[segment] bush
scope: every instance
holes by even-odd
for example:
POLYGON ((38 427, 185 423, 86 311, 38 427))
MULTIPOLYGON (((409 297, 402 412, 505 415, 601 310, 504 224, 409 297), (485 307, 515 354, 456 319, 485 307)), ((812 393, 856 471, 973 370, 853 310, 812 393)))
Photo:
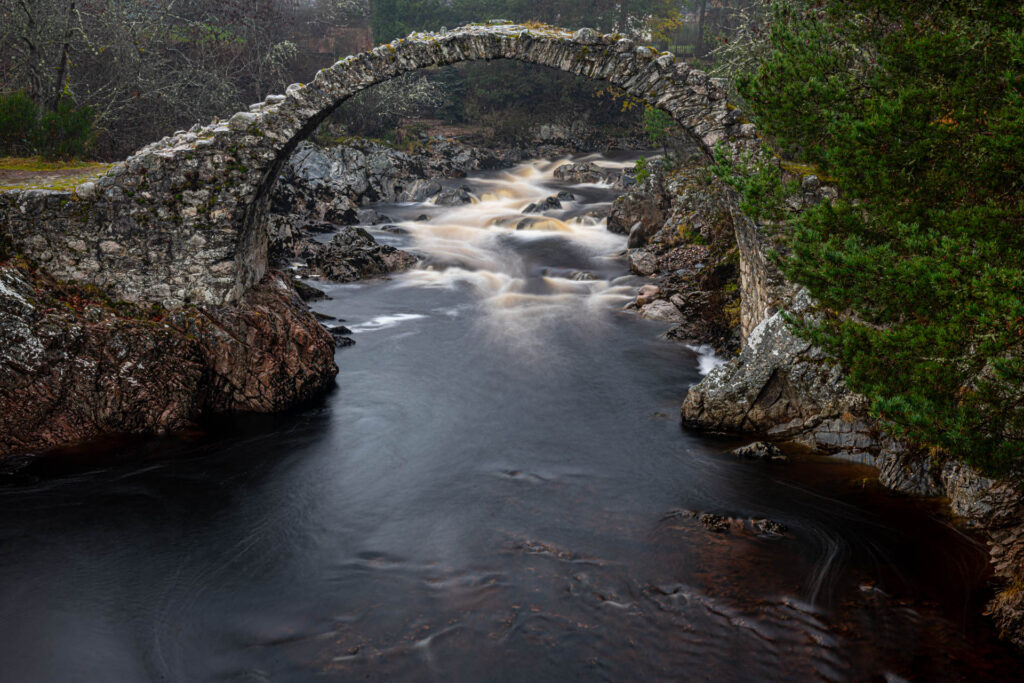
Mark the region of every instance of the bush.
POLYGON ((29 136, 37 121, 38 115, 38 108, 34 101, 25 93, 21 91, 16 91, 5 95, 0 95, 0 154, 15 156, 31 153, 29 141, 29 136))
POLYGON ((645 107, 643 122, 645 131, 651 144, 657 147, 661 147, 665 152, 672 131, 676 128, 675 122, 667 112, 650 106, 645 107))
POLYGON ((16 91, 5 95, 0 95, 0 154, 12 156, 37 154, 50 159, 68 159, 84 156, 94 140, 94 110, 90 107, 76 107, 69 98, 62 99, 56 110, 45 112, 40 116, 38 105, 24 92, 16 91))
POLYGON ((67 159, 84 156, 94 138, 94 113, 91 107, 76 108, 67 98, 61 100, 56 110, 44 114, 37 125, 31 132, 29 138, 36 153, 50 159, 58 158, 67 159))
POLYGON ((651 172, 646 157, 641 156, 635 163, 634 172, 635 178, 638 184, 642 184, 650 178, 651 172))

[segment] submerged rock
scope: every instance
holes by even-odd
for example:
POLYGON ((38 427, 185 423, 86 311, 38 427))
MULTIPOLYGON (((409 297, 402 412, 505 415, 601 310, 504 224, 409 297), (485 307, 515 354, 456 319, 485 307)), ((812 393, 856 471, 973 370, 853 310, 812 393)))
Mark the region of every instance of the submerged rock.
POLYGON ((669 512, 663 516, 663 520, 689 519, 694 520, 707 530, 715 533, 724 534, 734 532, 740 535, 774 536, 784 536, 788 531, 788 527, 783 523, 765 518, 755 518, 739 519, 718 514, 682 509, 677 509, 669 512))
POLYGON ((344 326, 338 325, 340 326, 329 327, 327 328, 334 341, 336 349, 346 348, 356 344, 355 340, 351 338, 352 330, 344 326))
POLYGON ((786 525, 776 521, 768 519, 755 519, 751 521, 753 527, 759 534, 769 536, 780 536, 785 534, 789 530, 786 525))
POLYGON ((783 460, 787 458, 778 447, 767 442, 759 441, 747 445, 733 450, 732 453, 737 456, 748 459, 767 461, 783 460))
POLYGON ((436 206, 449 207, 464 205, 473 203, 474 199, 472 194, 470 188, 465 187, 446 190, 441 193, 436 197, 435 202, 436 206))
POLYGON ((559 210, 563 208, 563 202, 573 202, 577 199, 573 193, 566 191, 562 191, 556 195, 550 196, 540 202, 530 204, 523 209, 523 213, 542 213, 559 210))
POLYGON ((536 203, 532 203, 523 209, 523 213, 542 213, 559 210, 562 208, 562 204, 559 198, 555 196, 551 196, 540 202, 536 203))
POLYGON ((391 223, 394 221, 388 216, 384 215, 373 209, 362 209, 357 212, 357 223, 361 225, 378 225, 391 223))
POLYGON ((717 533, 725 533, 729 531, 730 525, 730 520, 723 516, 711 513, 702 513, 698 518, 700 524, 710 531, 717 533))

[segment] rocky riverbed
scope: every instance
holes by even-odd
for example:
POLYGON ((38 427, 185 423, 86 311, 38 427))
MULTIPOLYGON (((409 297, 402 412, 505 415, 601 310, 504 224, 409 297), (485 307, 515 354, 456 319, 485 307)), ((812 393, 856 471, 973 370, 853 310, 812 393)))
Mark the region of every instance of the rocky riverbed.
MULTIPOLYGON (((431 140, 416 153, 397 150, 376 142, 356 139, 347 144, 326 148, 308 142, 301 144, 284 169, 273 194, 269 223, 271 260, 280 268, 290 268, 299 275, 312 275, 343 283, 405 270, 415 263, 415 257, 385 245, 378 245, 372 236, 360 227, 345 227, 338 232, 338 226, 364 226, 396 231, 392 218, 366 206, 375 203, 404 203, 427 202, 435 206, 454 207, 470 204, 477 200, 469 188, 456 181, 474 172, 509 168, 527 158, 565 158, 579 149, 551 142, 508 148, 492 148, 469 145, 450 139, 431 140), (316 237, 331 234, 329 242, 316 237)), ((633 183, 632 176, 619 169, 604 169, 591 162, 567 163, 557 170, 559 180, 578 183, 607 183, 620 190, 633 183)), ((526 213, 542 213, 545 207, 535 207, 526 213)), ((548 209, 561 208, 549 203, 548 209)))

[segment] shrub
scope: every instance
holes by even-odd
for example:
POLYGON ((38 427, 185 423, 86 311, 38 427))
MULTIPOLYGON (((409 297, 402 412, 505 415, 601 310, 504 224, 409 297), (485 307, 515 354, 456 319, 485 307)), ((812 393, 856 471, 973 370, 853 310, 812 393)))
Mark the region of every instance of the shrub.
POLYGON ((635 162, 634 172, 635 178, 638 184, 643 184, 652 175, 646 157, 641 157, 635 162))
POLYGON ((661 147, 664 151, 667 146, 671 131, 675 128, 676 124, 669 114, 663 110, 648 106, 645 109, 643 118, 644 128, 650 142, 656 147, 661 147))
POLYGON ((29 142, 29 136, 36 124, 38 116, 38 108, 34 101, 25 93, 21 91, 17 91, 4 95, 0 95, 0 154, 9 155, 24 155, 32 152, 29 142))
POLYGON ((75 107, 71 101, 66 98, 61 100, 56 110, 44 113, 38 124, 31 132, 29 137, 35 152, 49 159, 67 159, 84 156, 94 138, 94 113, 91 107, 75 107))
POLYGON ((0 154, 11 156, 36 154, 51 159, 68 159, 85 156, 95 137, 94 124, 94 110, 90 107, 78 107, 68 98, 62 99, 55 110, 40 114, 38 105, 24 92, 16 91, 5 95, 0 95, 0 154))

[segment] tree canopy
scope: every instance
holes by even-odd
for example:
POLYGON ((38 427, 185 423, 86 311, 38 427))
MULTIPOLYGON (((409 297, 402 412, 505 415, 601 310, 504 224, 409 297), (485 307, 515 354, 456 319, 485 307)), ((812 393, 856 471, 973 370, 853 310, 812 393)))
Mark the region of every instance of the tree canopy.
MULTIPOLYGON (((847 369, 851 386, 870 397, 875 414, 902 435, 933 452, 955 454, 997 475, 1019 470, 1024 458, 1024 4, 1008 0, 950 0, 940 3, 885 0, 775 1, 768 55, 757 69, 740 79, 738 87, 761 127, 784 156, 812 163, 843 193, 839 200, 814 207, 787 220, 784 271, 808 290, 828 313, 818 321, 800 323, 797 330, 835 355, 847 369)), ((748 179, 739 185, 763 192, 763 187, 748 179)))

